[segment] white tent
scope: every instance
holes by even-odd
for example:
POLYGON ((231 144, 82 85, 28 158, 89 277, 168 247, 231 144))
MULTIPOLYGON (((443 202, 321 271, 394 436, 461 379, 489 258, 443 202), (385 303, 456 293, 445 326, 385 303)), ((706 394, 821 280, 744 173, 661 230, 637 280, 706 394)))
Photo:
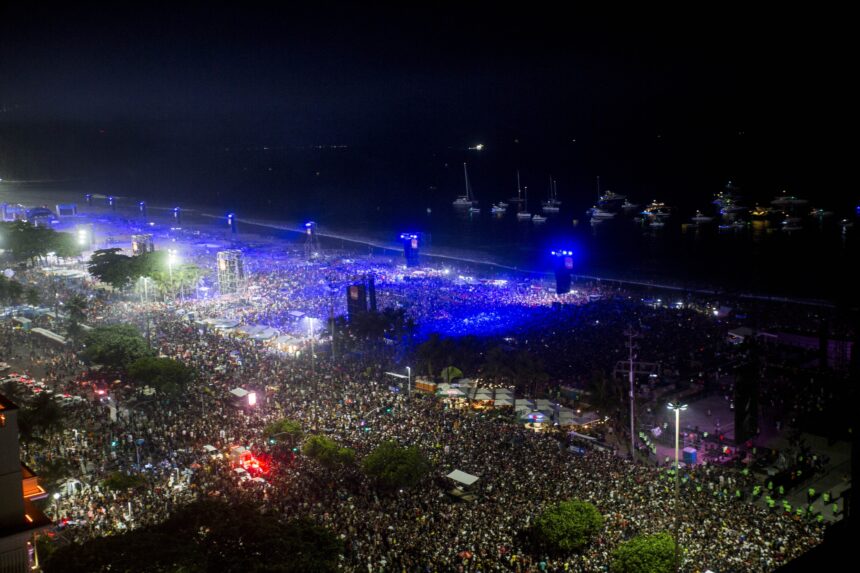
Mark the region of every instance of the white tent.
POLYGON ((514 404, 513 400, 506 398, 496 398, 494 402, 494 406, 497 407, 502 407, 513 406, 514 404))
POLYGON ((449 388, 441 392, 442 395, 449 397, 461 397, 465 396, 464 392, 457 388, 449 388))
POLYGON ((515 407, 519 408, 522 407, 527 407, 530 409, 532 409, 534 405, 532 401, 525 399, 516 399, 515 402, 515 407))
POLYGON ((261 326, 251 336, 254 340, 262 341, 269 340, 273 338, 278 335, 278 331, 274 328, 270 327, 261 326))
POLYGON ((464 472, 459 470, 454 470, 445 477, 449 477, 448 478, 467 486, 474 484, 479 478, 478 477, 464 472))
POLYGON ((248 395, 249 392, 243 389, 244 388, 238 388, 238 387, 231 390, 229 392, 238 398, 242 398, 248 395))
POLYGON ((535 402, 536 409, 542 412, 552 412, 553 408, 549 400, 545 399, 537 399, 535 402))

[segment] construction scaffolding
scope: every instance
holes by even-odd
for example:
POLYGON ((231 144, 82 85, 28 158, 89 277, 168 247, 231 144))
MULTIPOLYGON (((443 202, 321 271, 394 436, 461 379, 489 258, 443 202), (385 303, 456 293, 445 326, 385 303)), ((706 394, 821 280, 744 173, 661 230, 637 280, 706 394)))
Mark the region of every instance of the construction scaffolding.
POLYGON ((218 276, 219 287, 221 295, 239 293, 244 289, 245 277, 242 251, 238 250, 226 250, 217 252, 218 276))
POLYGON ((132 236, 132 240, 131 244, 133 257, 154 251, 154 243, 152 234, 136 234, 132 236))

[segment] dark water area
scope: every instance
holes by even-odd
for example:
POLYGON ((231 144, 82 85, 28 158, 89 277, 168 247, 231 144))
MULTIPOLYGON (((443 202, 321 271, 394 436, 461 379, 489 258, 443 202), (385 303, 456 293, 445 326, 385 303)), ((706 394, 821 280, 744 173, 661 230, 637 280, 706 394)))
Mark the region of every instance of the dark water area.
MULTIPOLYGON (((636 140, 591 142, 559 140, 552 145, 507 142, 481 152, 434 142, 382 152, 369 149, 336 146, 274 147, 248 144, 200 147, 189 145, 139 154, 134 169, 101 171, 101 176, 19 185, 22 191, 41 189, 79 194, 90 193, 114 194, 127 209, 141 198, 155 204, 200 208, 213 213, 236 212, 239 217, 296 223, 315 220, 320 231, 394 244, 400 232, 421 232, 429 249, 474 253, 474 257, 528 270, 547 271, 552 269, 551 249, 569 249, 575 253, 575 273, 701 288, 840 301, 851 298, 854 283, 850 272, 859 260, 855 228, 843 234, 838 222, 845 217, 856 222, 856 198, 836 191, 827 192, 803 187, 810 182, 801 170, 783 179, 762 179, 746 152, 746 142, 734 142, 734 173, 726 173, 706 159, 708 150, 733 143, 728 130, 722 139, 707 141, 691 138, 689 150, 677 142, 636 140), (746 230, 718 232, 716 222, 697 228, 683 228, 697 209, 715 216, 714 195, 735 174, 746 206, 769 205, 783 183, 810 202, 796 213, 804 218, 802 231, 782 233, 777 222, 754 221, 746 230), (642 206, 656 198, 673 206, 673 215, 662 230, 647 229, 633 221, 634 213, 592 227, 585 212, 597 198, 596 172, 601 174, 601 190, 612 189, 642 206), (540 203, 548 198, 550 174, 557 180, 561 211, 543 224, 517 220, 515 202, 502 217, 490 214, 490 204, 517 196, 517 170, 524 186, 529 186, 529 212, 540 213, 540 203), (464 190, 463 163, 468 162, 470 181, 482 211, 474 216, 455 209, 451 203, 464 190), (834 216, 820 220, 807 215, 813 206, 833 210, 834 216), (637 160, 612 165, 613 154, 637 160), (683 169, 672 169, 679 159, 689 160, 683 169)), ((7 193, 15 185, 3 182, 7 193)))

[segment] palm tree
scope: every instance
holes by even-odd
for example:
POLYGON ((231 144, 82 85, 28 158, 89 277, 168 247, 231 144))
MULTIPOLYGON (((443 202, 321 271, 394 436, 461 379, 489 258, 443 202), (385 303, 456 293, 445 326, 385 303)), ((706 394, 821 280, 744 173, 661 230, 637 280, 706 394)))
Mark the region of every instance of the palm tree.
POLYGON ((80 295, 74 295, 67 303, 66 307, 68 314, 67 334, 72 340, 77 341, 81 333, 80 324, 86 319, 87 299, 80 295))

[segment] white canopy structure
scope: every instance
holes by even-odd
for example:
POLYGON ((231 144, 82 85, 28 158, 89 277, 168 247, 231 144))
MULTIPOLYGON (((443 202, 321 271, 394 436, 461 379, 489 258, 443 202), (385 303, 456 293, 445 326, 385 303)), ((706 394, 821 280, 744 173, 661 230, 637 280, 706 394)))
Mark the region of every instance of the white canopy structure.
POLYGON ((44 337, 59 343, 62 344, 66 344, 66 339, 63 337, 49 330, 36 327, 38 328, 32 328, 31 332, 42 335, 44 337))
POLYGON ((459 470, 454 470, 446 476, 446 477, 464 485, 469 486, 473 484, 479 479, 478 477, 459 470))
POLYGON ((235 328, 240 324, 239 320, 225 317, 221 317, 217 318, 210 318, 203 321, 216 329, 225 330, 235 328))
POLYGON ((242 398, 248 395, 249 392, 243 389, 244 388, 238 388, 238 387, 231 390, 229 392, 238 398, 242 398))
POLYGON ((508 398, 496 398, 494 402, 494 407, 509 407, 514 405, 513 400, 508 398))

